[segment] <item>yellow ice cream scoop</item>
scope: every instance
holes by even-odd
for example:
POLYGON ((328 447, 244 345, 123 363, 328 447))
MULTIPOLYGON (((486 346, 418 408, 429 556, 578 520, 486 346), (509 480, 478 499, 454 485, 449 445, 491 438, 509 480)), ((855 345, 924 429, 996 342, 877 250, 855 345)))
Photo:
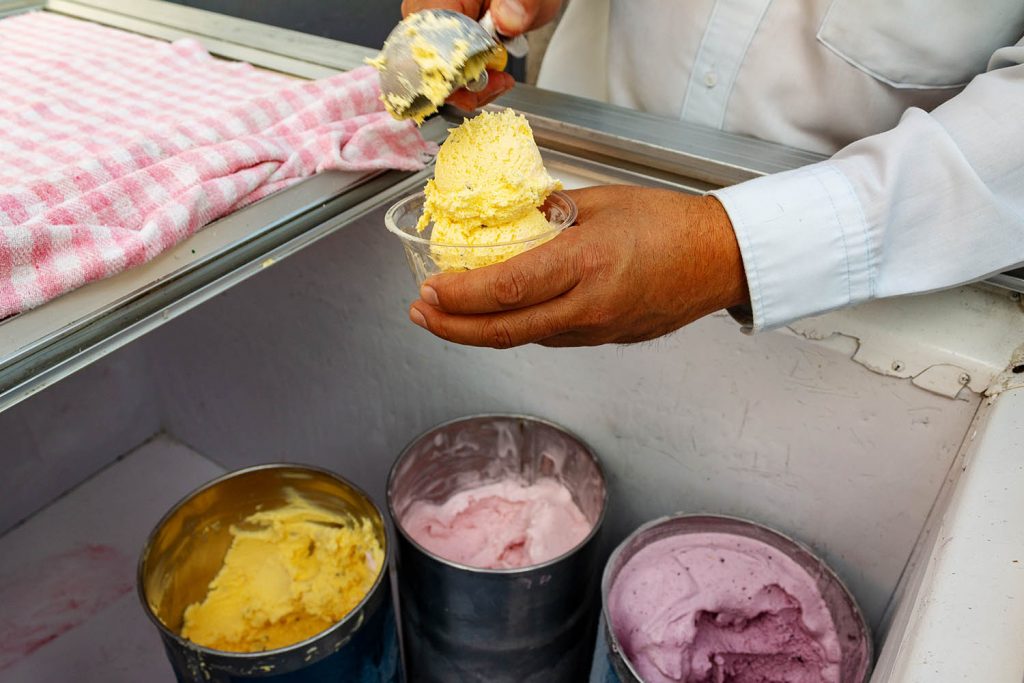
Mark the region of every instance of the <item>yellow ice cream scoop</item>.
POLYGON ((384 565, 384 553, 371 520, 320 507, 289 491, 287 505, 250 514, 241 524, 231 526, 232 541, 220 570, 209 585, 205 598, 186 607, 181 635, 202 646, 229 652, 259 652, 283 647, 311 638, 341 620, 369 593, 384 565))
POLYGON ((563 186, 547 172, 527 118, 510 109, 497 112, 483 112, 452 131, 438 153, 434 178, 427 182, 424 192, 424 209, 416 227, 421 234, 433 222, 430 234, 433 260, 444 271, 472 269, 506 260, 553 237, 558 232, 541 209, 549 195, 563 186))
POLYGON ((473 91, 482 91, 487 85, 487 69, 504 70, 509 55, 524 56, 527 50, 525 38, 504 39, 499 36, 489 12, 478 23, 463 14, 448 10, 425 10, 411 14, 401 21, 388 37, 379 55, 369 62, 380 72, 382 99, 387 110, 397 119, 411 118, 420 123, 427 116, 436 111, 455 90, 465 87, 473 91))
POLYGON ((558 191, 563 184, 549 174, 527 118, 510 109, 484 111, 451 131, 438 152, 434 175, 421 192, 403 199, 390 208, 385 217, 385 226, 402 240, 410 266, 419 284, 436 273, 469 270, 499 263, 546 242, 574 223, 578 212, 570 197, 558 191))
POLYGON ((486 111, 466 121, 452 132, 442 145, 437 156, 434 178, 427 183, 425 209, 418 228, 422 231, 431 220, 493 226, 516 219, 531 209, 539 208, 550 193, 561 188, 561 183, 548 174, 527 118, 510 109, 495 112, 486 111))

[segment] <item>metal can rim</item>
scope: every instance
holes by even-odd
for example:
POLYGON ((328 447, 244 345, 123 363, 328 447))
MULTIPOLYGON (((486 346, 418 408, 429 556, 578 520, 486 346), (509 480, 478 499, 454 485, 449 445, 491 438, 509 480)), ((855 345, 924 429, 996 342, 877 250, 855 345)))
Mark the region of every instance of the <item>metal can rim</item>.
POLYGON ((380 586, 385 580, 389 580, 392 545, 383 513, 370 496, 360 487, 337 473, 322 467, 297 463, 274 462, 255 465, 227 472, 197 487, 178 500, 160 519, 150 531, 137 562, 136 581, 137 595, 147 616, 162 633, 170 637, 182 646, 208 656, 230 658, 234 661, 255 660, 287 654, 312 645, 344 627, 354 620, 361 619, 364 608, 372 601, 380 586), (143 582, 143 572, 155 537, 169 519, 184 505, 194 497, 228 480, 254 472, 273 469, 287 469, 313 472, 330 477, 347 486, 367 500, 380 517, 384 535, 384 558, 376 579, 364 597, 340 620, 328 628, 304 640, 279 648, 256 652, 234 652, 210 648, 190 641, 166 626, 152 610, 146 597, 143 582))
POLYGON ((449 567, 474 573, 500 576, 507 575, 519 575, 537 570, 543 570, 555 565, 571 556, 594 539, 600 531, 606 515, 608 504, 607 478, 600 460, 590 445, 574 432, 553 421, 531 415, 519 413, 478 413, 453 418, 437 424, 425 430, 409 441, 392 464, 386 480, 386 503, 389 515, 398 534, 415 548, 430 558, 449 567), (397 469, 414 445, 430 434, 444 427, 462 422, 481 418, 486 419, 501 418, 539 423, 557 430, 567 435, 580 444, 592 459, 602 484, 602 496, 600 512, 590 531, 585 538, 564 553, 543 563, 520 568, 490 569, 471 566, 444 558, 428 550, 411 538, 405 531, 394 508, 392 490, 397 469))
POLYGON ((708 518, 737 522, 756 527, 775 535, 799 548, 817 560, 826 574, 844 591, 852 608, 855 617, 863 629, 866 649, 866 665, 863 683, 867 683, 871 676, 874 657, 874 648, 872 632, 858 603, 847 585, 836 573, 833 568, 806 544, 771 526, 738 516, 713 513, 694 512, 669 514, 649 521, 636 528, 619 543, 608 557, 602 572, 600 591, 601 595, 601 612, 605 626, 605 634, 598 634, 598 638, 604 637, 608 642, 609 648, 621 657, 622 662, 628 670, 639 682, 642 678, 624 652, 612 626, 612 622, 608 613, 608 592, 611 587, 611 573, 613 567, 627 546, 634 538, 651 529, 674 520, 708 518))

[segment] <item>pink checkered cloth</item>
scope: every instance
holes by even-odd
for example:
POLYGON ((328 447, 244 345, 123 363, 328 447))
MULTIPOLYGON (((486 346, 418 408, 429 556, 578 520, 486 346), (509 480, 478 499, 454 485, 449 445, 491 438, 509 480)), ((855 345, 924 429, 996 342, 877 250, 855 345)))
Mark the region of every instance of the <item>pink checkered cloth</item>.
POLYGON ((419 169, 435 150, 410 122, 395 122, 380 106, 377 75, 370 66, 311 83, 212 58, 196 40, 181 40, 170 44, 44 12, 36 12, 0 20, 0 319, 31 308, 75 288, 145 262, 219 217, 322 170, 419 169))

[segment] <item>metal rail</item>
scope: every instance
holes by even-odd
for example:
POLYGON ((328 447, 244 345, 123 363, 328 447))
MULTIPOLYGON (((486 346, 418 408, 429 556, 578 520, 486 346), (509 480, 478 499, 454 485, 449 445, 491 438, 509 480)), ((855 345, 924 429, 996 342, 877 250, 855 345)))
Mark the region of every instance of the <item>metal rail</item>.
POLYGON ((41 8, 43 4, 37 0, 8 0, 4 2, 0 2, 0 18, 7 16, 21 13, 41 8))
POLYGON ((5 410, 86 365, 110 353, 124 345, 339 229, 424 182, 430 173, 423 171, 417 174, 395 172, 376 176, 330 201, 297 215, 281 217, 260 235, 196 266, 179 273, 146 292, 127 298, 112 310, 71 326, 49 342, 5 365, 0 371, 0 411, 5 410))
MULTIPOLYGON (((579 156, 661 170, 682 177, 688 177, 720 187, 761 175, 791 169, 824 159, 819 155, 772 143, 573 96, 521 85, 500 100, 501 106, 511 107, 528 114, 540 144, 579 156)), ((261 67, 301 77, 316 78, 362 66, 375 50, 158 0, 50 0, 44 5, 48 10, 166 40, 188 37, 199 38, 211 53, 229 59, 241 59, 261 67)))
POLYGON ((188 37, 200 40, 211 53, 227 59, 246 61, 259 67, 305 78, 319 78, 350 70, 363 63, 376 52, 366 48, 203 10, 157 0, 50 0, 44 4, 47 10, 164 40, 174 40, 188 37))
MULTIPOLYGON (((187 262, 184 266, 100 306, 60 316, 54 313, 74 300, 75 293, 0 324, 0 411, 259 271, 264 263, 287 256, 384 204, 424 179, 423 174, 412 175, 394 172, 338 181, 337 177, 317 177, 224 219, 247 222, 258 227, 187 262)), ((662 185, 698 192, 813 163, 824 157, 783 146, 589 100, 520 85, 499 102, 528 115, 540 146, 566 154, 565 158, 620 181, 662 185)), ((318 78, 359 67, 373 51, 366 48, 158 0, 0 0, 0 17, 38 8, 168 41, 188 37, 200 40, 212 54, 302 78, 318 78)), ((424 127, 424 136, 439 141, 446 135, 446 122, 457 123, 463 115, 448 109, 424 127)), ((1024 293, 1024 271, 996 275, 990 283, 1024 293)))

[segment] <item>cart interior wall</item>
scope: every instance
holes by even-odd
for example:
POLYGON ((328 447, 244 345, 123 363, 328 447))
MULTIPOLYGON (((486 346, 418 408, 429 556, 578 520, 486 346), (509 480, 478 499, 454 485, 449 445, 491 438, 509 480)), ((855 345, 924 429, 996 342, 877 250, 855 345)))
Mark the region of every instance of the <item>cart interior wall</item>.
POLYGON ((1 414, 0 441, 6 475, 0 484, 0 528, 8 530, 103 470, 131 461, 131 475, 101 503, 118 512, 104 524, 129 518, 142 535, 176 499, 220 470, 275 460, 325 465, 358 483, 382 503, 385 474, 401 448, 420 432, 441 421, 461 415, 493 411, 529 413, 551 419, 578 433, 599 453, 610 481, 609 547, 642 522, 673 511, 706 511, 747 517, 781 528, 821 552, 850 586, 876 631, 952 462, 979 406, 980 397, 966 389, 955 398, 939 396, 898 378, 879 375, 850 360, 857 343, 820 343, 784 330, 746 337, 729 317, 715 315, 655 343, 563 351, 536 347, 507 351, 464 348, 439 341, 407 322, 406 311, 414 290, 401 253, 375 212, 1 414), (201 477, 177 476, 200 460, 201 477), (154 502, 143 512, 131 508, 139 496, 154 502))

